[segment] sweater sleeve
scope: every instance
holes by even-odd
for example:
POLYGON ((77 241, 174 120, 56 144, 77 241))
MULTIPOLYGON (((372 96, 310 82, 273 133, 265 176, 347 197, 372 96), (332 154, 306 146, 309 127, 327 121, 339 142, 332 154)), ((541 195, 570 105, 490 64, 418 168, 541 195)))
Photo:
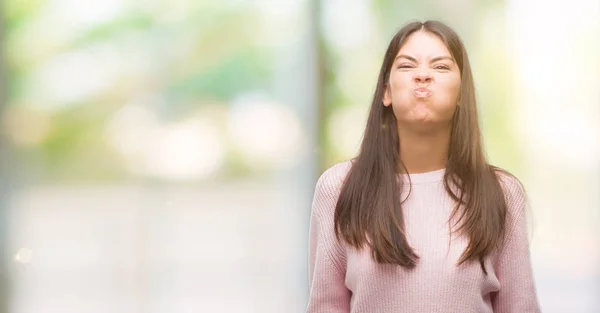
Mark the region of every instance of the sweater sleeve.
POLYGON ((313 200, 310 219, 309 232, 309 298, 306 313, 349 313, 351 293, 345 285, 345 253, 343 248, 335 237, 333 225, 333 216, 339 192, 339 186, 334 182, 335 178, 331 171, 327 171, 318 179, 313 200))
POLYGON ((527 226, 525 193, 520 184, 513 178, 506 183, 506 189, 508 210, 506 236, 504 244, 499 253, 496 268, 496 275, 501 285, 500 289, 494 296, 492 300, 493 308, 494 313, 540 313, 530 256, 527 226))

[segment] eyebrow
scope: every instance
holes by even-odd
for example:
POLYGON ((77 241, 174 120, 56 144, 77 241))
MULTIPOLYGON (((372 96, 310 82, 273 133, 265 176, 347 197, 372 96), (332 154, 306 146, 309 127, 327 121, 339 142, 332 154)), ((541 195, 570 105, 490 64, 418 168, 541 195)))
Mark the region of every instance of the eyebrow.
MULTIPOLYGON (((453 58, 449 56, 439 56, 431 59, 430 62, 434 62, 446 59, 451 61, 454 62, 455 62, 453 58)), ((396 60, 400 58, 404 58, 416 63, 418 63, 418 61, 413 57, 408 55, 402 54, 400 55, 399 55, 394 59, 396 60)))

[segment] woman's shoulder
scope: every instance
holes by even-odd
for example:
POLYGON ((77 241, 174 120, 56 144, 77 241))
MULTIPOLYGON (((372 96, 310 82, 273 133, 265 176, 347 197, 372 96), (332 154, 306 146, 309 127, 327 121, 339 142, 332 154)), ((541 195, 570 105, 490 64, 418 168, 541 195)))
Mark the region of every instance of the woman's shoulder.
POLYGON ((333 217, 335 208, 344 180, 353 164, 349 161, 334 164, 325 170, 318 179, 315 187, 312 209, 313 214, 321 217, 325 216, 324 220, 329 221, 329 223, 333 223, 333 217))
POLYGON ((319 177, 316 183, 315 190, 315 200, 337 200, 344 183, 345 179, 349 172, 352 166, 352 161, 350 160, 348 161, 340 162, 333 165, 326 169, 319 177))
POLYGON ((316 184, 316 189, 329 189, 333 190, 340 189, 342 185, 352 166, 352 160, 336 163, 327 168, 319 177, 316 184))
POLYGON ((509 208, 513 210, 519 210, 523 208, 526 204, 527 200, 527 195, 523 184, 515 175, 505 170, 494 166, 494 171, 497 177, 501 187, 504 194, 505 199, 509 208))

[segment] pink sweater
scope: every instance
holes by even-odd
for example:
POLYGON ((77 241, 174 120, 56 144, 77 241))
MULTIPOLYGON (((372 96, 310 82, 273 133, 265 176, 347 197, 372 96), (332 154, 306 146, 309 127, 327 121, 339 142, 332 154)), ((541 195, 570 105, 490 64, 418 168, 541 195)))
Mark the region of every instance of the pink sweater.
POLYGON ((501 251, 497 251, 485 260, 488 276, 484 275, 478 262, 465 263, 459 267, 455 265, 467 243, 464 237, 454 237, 449 245, 448 220, 454 204, 443 187, 443 170, 419 174, 411 174, 412 188, 409 198, 403 205, 408 241, 420 257, 416 269, 407 270, 399 266, 387 267, 373 261, 367 249, 357 251, 336 240, 333 228, 333 219, 335 207, 342 183, 350 167, 350 161, 334 165, 322 174, 317 183, 311 212, 309 246, 309 277, 310 293, 306 313, 479 313, 519 313, 540 312, 531 267, 525 212, 525 193, 514 180, 506 177, 502 180, 509 208, 507 223, 508 242, 501 251))

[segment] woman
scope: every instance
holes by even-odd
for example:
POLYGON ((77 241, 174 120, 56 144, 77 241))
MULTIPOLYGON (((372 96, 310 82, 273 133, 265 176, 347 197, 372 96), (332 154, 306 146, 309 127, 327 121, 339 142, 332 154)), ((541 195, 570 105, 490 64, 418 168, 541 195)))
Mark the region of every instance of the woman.
POLYGON ((384 57, 359 154, 352 161, 336 164, 323 173, 317 182, 310 221, 310 295, 306 312, 340 313, 359 312, 377 313, 488 312, 524 313, 540 311, 532 274, 525 214, 525 194, 518 180, 506 172, 486 162, 479 128, 473 79, 465 48, 455 32, 439 21, 412 22, 401 29, 393 38, 384 57))

